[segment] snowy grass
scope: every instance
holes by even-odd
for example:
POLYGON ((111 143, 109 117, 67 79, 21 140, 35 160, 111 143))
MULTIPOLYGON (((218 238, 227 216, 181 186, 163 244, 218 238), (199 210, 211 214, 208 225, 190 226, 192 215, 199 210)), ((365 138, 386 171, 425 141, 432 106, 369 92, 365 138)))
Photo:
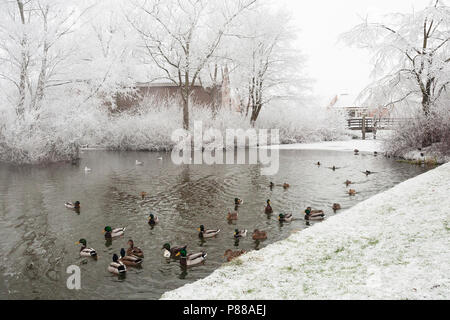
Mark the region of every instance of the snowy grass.
POLYGON ((402 183, 355 206, 307 229, 293 234, 287 239, 270 245, 258 251, 252 251, 240 257, 239 262, 226 264, 207 277, 162 295, 162 299, 345 299, 450 299, 450 197, 450 164, 449 163, 402 183))

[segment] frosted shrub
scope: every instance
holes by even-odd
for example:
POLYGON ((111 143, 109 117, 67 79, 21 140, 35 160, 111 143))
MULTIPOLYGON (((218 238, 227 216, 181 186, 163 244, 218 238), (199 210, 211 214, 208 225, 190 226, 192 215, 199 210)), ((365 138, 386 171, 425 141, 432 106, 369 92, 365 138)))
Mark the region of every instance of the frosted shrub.
POLYGON ((439 108, 435 108, 427 118, 420 110, 414 115, 412 119, 398 126, 395 130, 393 135, 385 141, 387 154, 402 157, 410 151, 426 149, 440 156, 450 156, 450 112, 449 107, 443 107, 439 108))

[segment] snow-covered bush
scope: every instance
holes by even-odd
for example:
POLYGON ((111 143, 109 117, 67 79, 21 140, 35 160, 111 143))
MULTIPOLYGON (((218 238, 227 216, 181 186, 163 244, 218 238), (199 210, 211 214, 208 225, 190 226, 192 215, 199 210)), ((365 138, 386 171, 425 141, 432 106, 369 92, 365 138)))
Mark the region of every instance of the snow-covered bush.
POLYGON ((425 116, 419 109, 408 121, 397 126, 393 134, 385 141, 385 145, 387 153, 393 156, 403 157, 407 154, 413 151, 420 151, 429 155, 435 155, 437 158, 450 157, 450 106, 445 107, 441 106, 433 109, 429 116, 425 116))

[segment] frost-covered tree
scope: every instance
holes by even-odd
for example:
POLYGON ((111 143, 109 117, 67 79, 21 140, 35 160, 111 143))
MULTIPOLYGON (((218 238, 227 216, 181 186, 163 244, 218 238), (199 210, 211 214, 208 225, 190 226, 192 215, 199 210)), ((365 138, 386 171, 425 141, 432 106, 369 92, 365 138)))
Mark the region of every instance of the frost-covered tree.
POLYGON ((160 72, 152 80, 164 79, 179 87, 183 104, 183 127, 189 130, 189 98, 193 88, 196 84, 202 71, 209 62, 220 45, 225 33, 236 18, 243 12, 252 6, 256 0, 229 0, 225 1, 213 0, 167 0, 133 1, 134 9, 127 17, 141 37, 147 58, 160 72))
POLYGON ((428 7, 420 11, 408 13, 399 13, 388 15, 384 21, 374 22, 364 21, 342 36, 347 43, 369 50, 373 53, 374 66, 373 73, 375 80, 362 94, 370 104, 387 106, 414 101, 419 101, 424 115, 429 116, 434 106, 439 106, 443 102, 444 94, 449 88, 450 84, 450 8, 441 0, 433 0, 428 7))
POLYGON ((300 68, 303 64, 303 58, 294 47, 295 40, 294 31, 291 26, 289 15, 285 10, 274 10, 273 6, 265 5, 260 5, 239 18, 238 26, 227 35, 229 43, 227 54, 231 72, 231 81, 235 90, 238 94, 242 110, 250 119, 250 123, 254 124, 258 117, 264 105, 275 99, 280 100, 289 100, 293 103, 304 95, 305 83, 305 77, 300 68))

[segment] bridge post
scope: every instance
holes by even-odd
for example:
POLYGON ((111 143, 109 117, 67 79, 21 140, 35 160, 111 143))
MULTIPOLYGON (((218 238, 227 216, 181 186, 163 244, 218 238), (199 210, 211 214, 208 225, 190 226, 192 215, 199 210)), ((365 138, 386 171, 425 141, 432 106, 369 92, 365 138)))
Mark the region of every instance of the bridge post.
POLYGON ((365 119, 366 121, 366 117, 364 114, 362 117, 362 128, 361 126, 362 134, 362 140, 365 140, 366 127, 364 126, 366 126, 365 119))

